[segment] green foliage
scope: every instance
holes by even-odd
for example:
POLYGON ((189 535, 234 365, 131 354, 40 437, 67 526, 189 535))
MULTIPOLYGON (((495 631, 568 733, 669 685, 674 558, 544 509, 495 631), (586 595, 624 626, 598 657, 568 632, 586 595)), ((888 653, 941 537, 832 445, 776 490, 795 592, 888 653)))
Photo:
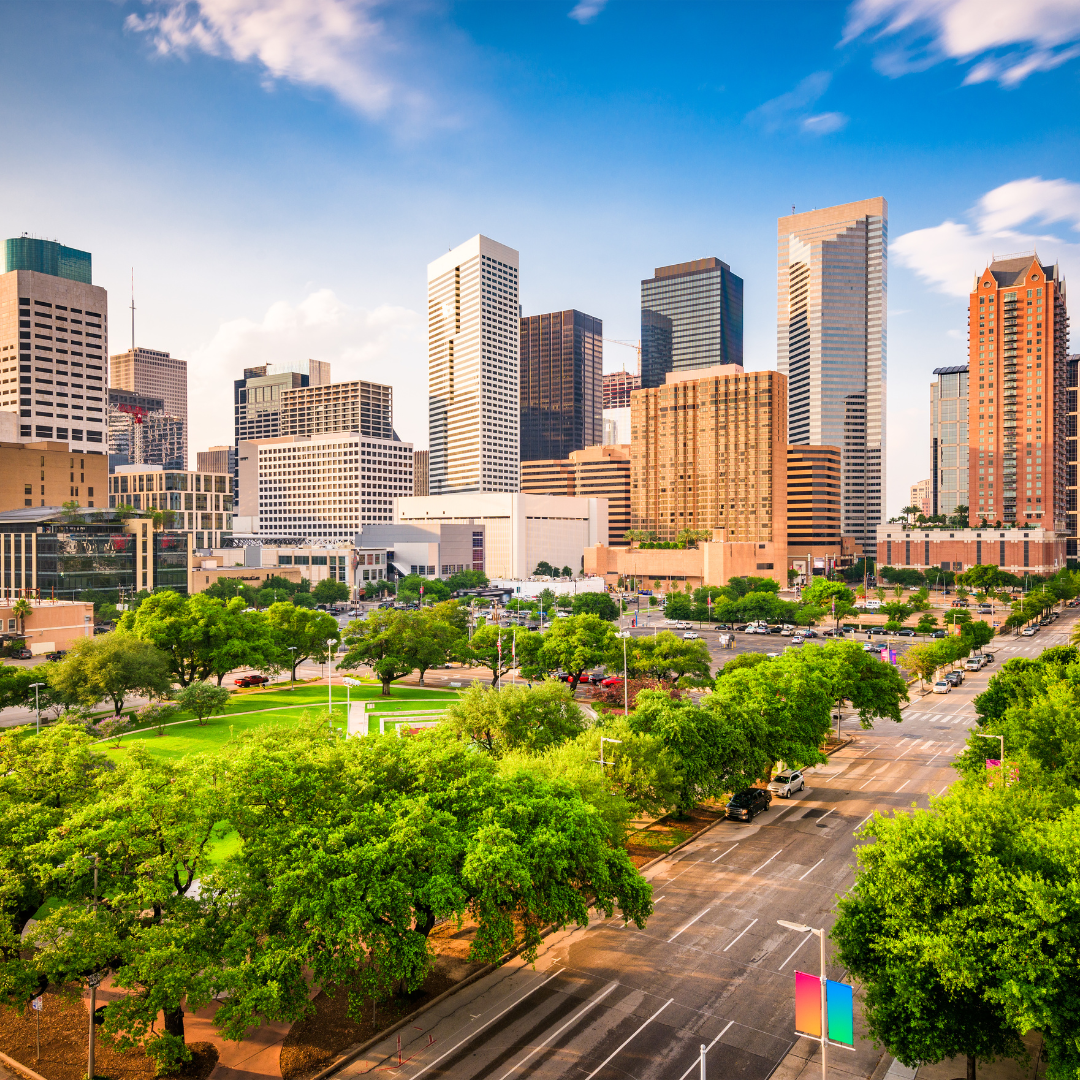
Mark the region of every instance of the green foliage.
POLYGON ((532 678, 542 674, 537 667, 537 658, 542 640, 541 634, 523 628, 509 629, 489 624, 477 627, 466 647, 459 646, 458 652, 461 658, 488 668, 492 671, 491 687, 496 686, 504 675, 515 667, 515 654, 517 665, 532 678))
MULTIPOLYGON (((907 567, 901 567, 881 566, 878 571, 878 578, 890 584, 898 584, 908 588, 919 588, 925 586, 928 581, 927 577, 920 571, 907 567)), ((861 573, 858 580, 862 580, 861 573)))
POLYGON ((450 598, 451 590, 447 583, 439 578, 422 577, 416 574, 410 574, 399 581, 397 585, 397 595, 399 599, 408 602, 415 602, 421 599, 421 587, 423 591, 423 600, 425 604, 435 602, 443 602, 450 598))
POLYGON ((763 663, 767 663, 770 659, 763 653, 747 652, 738 654, 725 662, 717 671, 716 678, 718 679, 741 668, 751 668, 763 663))
POLYGON ((533 572, 533 576, 540 577, 559 577, 559 571, 545 560, 541 560, 537 565, 533 572))
POLYGON ((513 751, 542 752, 575 737, 584 730, 584 717, 567 684, 554 681, 545 681, 533 687, 509 685, 497 690, 471 683, 446 710, 445 723, 449 730, 487 753, 500 758, 513 751))
POLYGON ((596 615, 585 614, 557 620, 542 637, 540 648, 534 661, 522 663, 522 672, 536 677, 548 671, 563 670, 570 676, 570 687, 575 690, 583 673, 597 667, 618 651, 621 657, 621 648, 611 625, 596 615))
POLYGON ((126 697, 133 693, 145 695, 165 694, 171 687, 172 681, 167 660, 159 649, 130 635, 115 632, 77 641, 62 660, 51 665, 48 677, 49 685, 65 699, 92 708, 105 698, 112 700, 116 717, 120 715, 126 697))
MULTIPOLYGON (((707 678, 711 676, 711 657, 706 643, 700 640, 686 641, 670 631, 661 631, 655 635, 636 637, 627 642, 627 667, 630 674, 641 677, 670 681, 686 675, 692 675, 707 678)), ((608 658, 609 667, 615 668, 621 666, 622 650, 617 646, 608 658)))
POLYGON ((929 634, 938 628, 937 623, 937 616, 929 612, 924 612, 920 617, 915 628, 919 634, 929 634))
POLYGON ((333 616, 286 602, 272 604, 266 613, 267 641, 266 655, 274 664, 291 670, 291 678, 295 682, 297 665, 312 657, 319 663, 326 662, 342 633, 333 616))
POLYGON ((780 584, 773 579, 750 576, 744 577, 731 577, 725 586, 738 597, 742 597, 751 592, 765 592, 778 593, 780 584))
POLYGON ((489 584, 489 580, 486 574, 481 571, 473 570, 464 570, 453 573, 447 580, 446 584, 451 591, 482 588, 489 584))
POLYGON ((594 614, 607 621, 611 621, 617 618, 619 613, 618 608, 614 600, 608 593, 589 592, 576 594, 572 602, 572 611, 574 615, 594 614))
POLYGON ((691 598, 683 592, 674 592, 668 595, 665 605, 665 616, 670 619, 685 620, 691 619, 694 614, 694 610, 691 598))
POLYGON ((351 591, 348 585, 331 578, 325 578, 316 584, 310 594, 317 604, 329 604, 348 601, 351 595, 351 591))
POLYGON ((196 682, 183 687, 175 696, 176 703, 183 710, 189 712, 198 719, 200 726, 204 725, 209 717, 223 710, 230 699, 231 693, 227 688, 208 682, 196 682))

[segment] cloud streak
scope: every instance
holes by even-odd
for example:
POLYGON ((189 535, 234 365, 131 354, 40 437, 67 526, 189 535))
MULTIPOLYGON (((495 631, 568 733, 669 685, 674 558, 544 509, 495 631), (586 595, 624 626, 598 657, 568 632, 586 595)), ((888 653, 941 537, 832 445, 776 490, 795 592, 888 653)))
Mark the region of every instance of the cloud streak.
POLYGON ((890 43, 877 57, 877 69, 892 77, 924 69, 947 59, 970 65, 964 80, 965 85, 995 80, 1004 87, 1016 86, 1034 72, 1048 71, 1080 55, 1080 6, 1073 0, 1030 0, 1022 5, 1009 0, 858 0, 850 6, 843 44, 864 36, 890 43))
POLYGON ((1021 251, 1039 250, 1042 259, 1051 261, 1080 258, 1080 184, 1061 179, 1045 180, 1037 176, 1009 182, 986 193, 968 213, 971 224, 947 220, 939 225, 906 233, 891 243, 892 257, 931 284, 954 296, 967 297, 973 280, 994 257, 1021 251), (1069 240, 1033 230, 1056 224, 1064 224, 1079 234, 1075 240, 1069 240))
POLYGON ((849 119, 840 112, 811 113, 812 108, 826 92, 831 82, 832 74, 824 70, 810 74, 800 81, 794 89, 764 103, 749 113, 746 118, 749 123, 760 126, 767 134, 794 127, 806 134, 818 136, 832 133, 844 127, 849 119))
POLYGON ((568 14, 568 17, 583 25, 592 22, 606 7, 608 0, 579 0, 568 14))

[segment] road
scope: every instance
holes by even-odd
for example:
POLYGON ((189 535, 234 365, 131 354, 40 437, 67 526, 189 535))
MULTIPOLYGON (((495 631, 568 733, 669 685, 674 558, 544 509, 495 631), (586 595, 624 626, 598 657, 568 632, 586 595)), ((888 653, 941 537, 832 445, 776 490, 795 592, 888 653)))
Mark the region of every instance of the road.
MULTIPOLYGON (((817 939, 778 927, 777 919, 829 928, 836 898, 852 887, 856 830, 871 814, 925 806, 955 779, 950 763, 974 724, 973 699, 1004 660, 1067 642, 1075 616, 1070 612, 1034 639, 1015 639, 997 646, 997 662, 947 695, 916 696, 899 725, 884 721, 870 731, 848 731, 854 740, 807 774, 808 788, 787 800, 778 800, 751 825, 722 821, 683 849, 648 869, 656 909, 645 930, 600 918, 587 928, 553 934, 534 967, 514 961, 436 1006, 401 1032, 401 1066, 394 1035, 339 1072, 342 1078, 390 1069, 403 1080, 515 1080, 526 1077, 538 1080, 696 1080, 699 1046, 706 1044, 709 1077, 766 1080, 794 1044, 794 969, 818 973, 817 939)), ((831 1069, 855 1077, 870 1077, 880 1059, 856 1016, 856 1050, 830 1050, 831 1069)), ((845 972, 830 963, 829 977, 843 980, 845 972)))

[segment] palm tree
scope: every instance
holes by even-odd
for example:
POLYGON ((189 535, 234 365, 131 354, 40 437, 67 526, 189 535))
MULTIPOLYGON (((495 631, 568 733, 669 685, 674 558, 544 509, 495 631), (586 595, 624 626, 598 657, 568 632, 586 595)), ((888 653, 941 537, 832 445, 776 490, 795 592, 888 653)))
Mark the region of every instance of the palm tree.
POLYGON ((26 598, 18 598, 12 606, 12 613, 15 618, 19 620, 20 631, 20 635, 25 635, 25 620, 32 612, 32 607, 26 598))

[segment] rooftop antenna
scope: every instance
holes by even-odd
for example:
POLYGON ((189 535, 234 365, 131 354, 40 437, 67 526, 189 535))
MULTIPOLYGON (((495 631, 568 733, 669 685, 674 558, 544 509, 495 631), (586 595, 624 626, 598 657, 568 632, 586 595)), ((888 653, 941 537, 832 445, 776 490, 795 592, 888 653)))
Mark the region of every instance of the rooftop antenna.
POLYGON ((131 348, 133 356, 135 351, 135 317, 134 290, 134 273, 132 267, 131 274, 131 303, 130 307, 131 313, 131 348))
POLYGON ((796 211, 796 207, 795 204, 792 204, 792 215, 794 216, 796 211))

